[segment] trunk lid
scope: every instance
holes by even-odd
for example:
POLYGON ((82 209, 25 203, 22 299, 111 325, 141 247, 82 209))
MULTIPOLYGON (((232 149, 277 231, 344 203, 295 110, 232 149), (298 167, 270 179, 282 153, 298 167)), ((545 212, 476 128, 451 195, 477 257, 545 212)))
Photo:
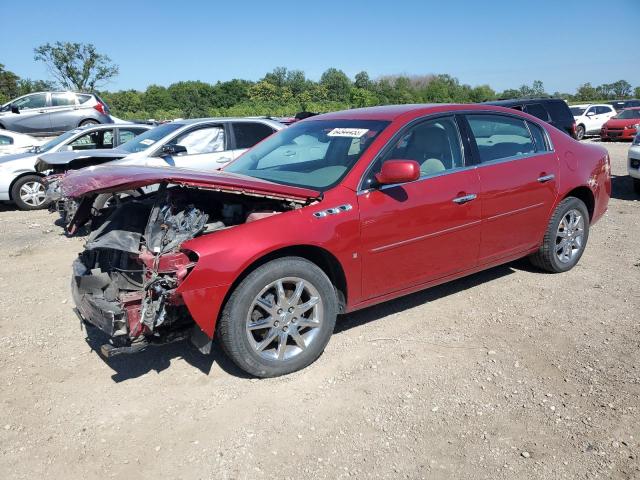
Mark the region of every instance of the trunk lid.
POLYGON ((321 197, 321 192, 315 190, 278 184, 255 178, 223 171, 213 172, 206 172, 170 167, 154 167, 123 165, 105 165, 101 166, 90 167, 68 172, 61 181, 62 194, 67 197, 78 198, 88 194, 110 193, 127 190, 132 190, 163 182, 179 185, 277 198, 281 199, 307 202, 321 197))

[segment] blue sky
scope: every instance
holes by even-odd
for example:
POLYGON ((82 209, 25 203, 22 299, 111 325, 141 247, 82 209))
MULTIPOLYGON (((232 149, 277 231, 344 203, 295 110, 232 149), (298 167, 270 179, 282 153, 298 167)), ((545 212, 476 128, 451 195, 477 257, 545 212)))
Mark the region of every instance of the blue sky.
POLYGON ((48 77, 44 66, 33 61, 33 48, 45 42, 64 41, 92 42, 119 65, 121 74, 106 87, 110 90, 134 88, 141 89, 152 83, 167 85, 180 80, 222 81, 237 78, 256 80, 277 66, 304 70, 308 77, 317 80, 326 68, 337 67, 352 77, 360 70, 367 70, 371 77, 397 73, 412 74, 449 73, 472 85, 487 83, 499 90, 542 79, 548 91, 571 91, 586 81, 595 85, 625 79, 634 86, 640 86, 640 0, 617 0, 612 3, 589 0, 522 0, 433 1, 325 0, 225 1, 157 0, 53 1, 29 0, 4 2, 0 38, 0 63, 18 75, 35 79, 48 77))

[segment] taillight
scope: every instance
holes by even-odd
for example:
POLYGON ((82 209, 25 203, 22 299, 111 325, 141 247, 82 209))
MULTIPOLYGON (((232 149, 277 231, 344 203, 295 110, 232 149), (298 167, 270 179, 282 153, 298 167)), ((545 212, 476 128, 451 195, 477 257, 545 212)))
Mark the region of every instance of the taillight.
POLYGON ((106 105, 100 102, 98 102, 93 108, 95 109, 102 114, 105 115, 107 114, 107 110, 106 105))
POLYGON ((574 138, 576 138, 577 134, 576 132, 577 126, 575 120, 572 124, 571 129, 571 136, 574 138))

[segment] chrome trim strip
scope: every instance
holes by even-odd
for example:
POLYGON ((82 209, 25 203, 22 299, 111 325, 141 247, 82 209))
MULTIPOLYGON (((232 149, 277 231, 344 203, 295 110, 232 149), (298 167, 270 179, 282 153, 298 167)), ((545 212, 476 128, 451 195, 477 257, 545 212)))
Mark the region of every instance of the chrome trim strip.
POLYGON ((379 253, 384 251, 402 246, 429 238, 437 236, 466 228, 481 223, 481 220, 478 220, 471 222, 446 229, 412 238, 391 244, 385 245, 371 249, 369 253, 379 253))
POLYGON ((484 221, 491 221, 502 217, 511 215, 526 211, 532 209, 540 207, 544 205, 544 201, 539 203, 535 204, 507 212, 502 213, 485 218, 484 221))

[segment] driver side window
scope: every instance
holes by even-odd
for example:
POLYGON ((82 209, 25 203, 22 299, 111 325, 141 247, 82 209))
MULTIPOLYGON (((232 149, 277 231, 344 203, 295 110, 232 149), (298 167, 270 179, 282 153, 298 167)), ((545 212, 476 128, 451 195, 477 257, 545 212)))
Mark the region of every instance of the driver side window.
POLYGON ((215 126, 211 127, 206 127, 186 132, 170 142, 170 144, 184 146, 187 150, 186 155, 201 154, 220 152, 225 150, 225 141, 224 128, 221 126, 215 126))
POLYGON ((455 119, 451 116, 439 118, 422 122, 402 134, 395 142, 391 149, 378 159, 368 175, 363 188, 368 188, 374 181, 374 175, 380 171, 384 162, 388 160, 414 160, 419 164, 421 178, 440 174, 449 170, 453 170, 464 166, 463 148, 455 119))
POLYGON ((12 106, 21 109, 19 110, 26 109, 42 108, 46 107, 46 93, 38 93, 36 94, 28 95, 17 100, 12 103, 12 106))

